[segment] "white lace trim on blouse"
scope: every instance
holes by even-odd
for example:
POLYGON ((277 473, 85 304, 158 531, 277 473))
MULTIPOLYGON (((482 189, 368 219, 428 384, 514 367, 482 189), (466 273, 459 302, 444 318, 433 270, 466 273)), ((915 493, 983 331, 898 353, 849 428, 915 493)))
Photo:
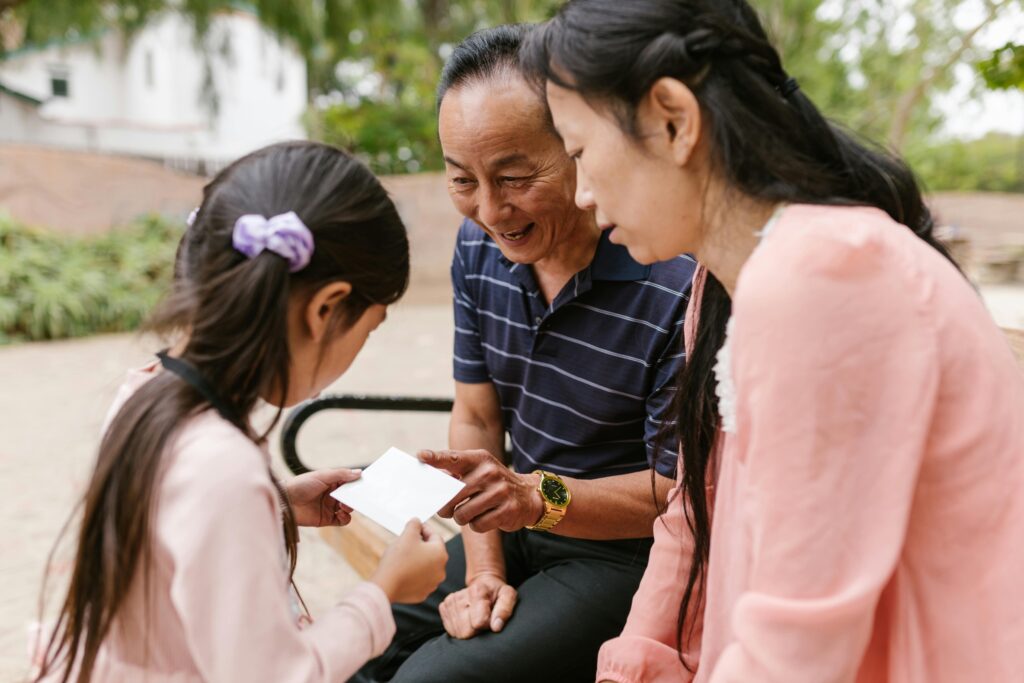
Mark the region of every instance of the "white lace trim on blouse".
MULTIPOLYGON (((713 370, 716 380, 715 392, 718 399, 718 407, 720 419, 720 429, 727 433, 736 433, 737 427, 736 406, 737 394, 732 375, 731 341, 733 334, 734 320, 731 316, 727 324, 725 339, 722 346, 716 355, 716 362, 713 370)), ((781 204, 773 213, 762 229, 754 233, 762 240, 769 234, 786 206, 781 204)))

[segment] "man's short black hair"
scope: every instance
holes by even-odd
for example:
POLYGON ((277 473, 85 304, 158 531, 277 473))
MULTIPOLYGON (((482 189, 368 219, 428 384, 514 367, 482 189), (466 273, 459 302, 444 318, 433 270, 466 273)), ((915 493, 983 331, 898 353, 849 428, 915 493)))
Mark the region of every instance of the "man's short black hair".
POLYGON ((518 58, 520 48, 526 36, 534 25, 530 24, 507 24, 474 32, 456 47, 445 64, 441 74, 437 91, 437 106, 439 110, 444 95, 453 87, 507 73, 521 73, 518 58))

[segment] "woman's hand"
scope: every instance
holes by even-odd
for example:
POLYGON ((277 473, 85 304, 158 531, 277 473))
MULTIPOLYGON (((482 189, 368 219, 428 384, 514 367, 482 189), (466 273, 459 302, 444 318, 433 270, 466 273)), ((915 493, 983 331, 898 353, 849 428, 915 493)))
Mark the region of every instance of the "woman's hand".
POLYGON ((286 483, 284 487, 293 511, 297 525, 314 527, 329 526, 342 526, 350 523, 352 510, 333 498, 329 494, 344 484, 358 479, 361 475, 361 471, 344 468, 318 470, 300 475, 286 483))

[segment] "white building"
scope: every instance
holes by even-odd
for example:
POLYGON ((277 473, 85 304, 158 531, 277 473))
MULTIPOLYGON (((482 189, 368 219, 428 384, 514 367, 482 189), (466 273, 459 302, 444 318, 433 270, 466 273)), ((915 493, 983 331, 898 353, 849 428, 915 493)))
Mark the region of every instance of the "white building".
POLYGON ((275 141, 305 137, 302 118, 308 103, 306 65, 298 51, 269 33, 252 13, 239 10, 217 15, 205 40, 205 50, 198 47, 191 23, 173 11, 162 14, 128 40, 114 29, 89 38, 28 47, 10 53, 0 61, 0 142, 37 144, 75 150, 120 154, 157 159, 175 167, 210 172, 252 150, 275 141))

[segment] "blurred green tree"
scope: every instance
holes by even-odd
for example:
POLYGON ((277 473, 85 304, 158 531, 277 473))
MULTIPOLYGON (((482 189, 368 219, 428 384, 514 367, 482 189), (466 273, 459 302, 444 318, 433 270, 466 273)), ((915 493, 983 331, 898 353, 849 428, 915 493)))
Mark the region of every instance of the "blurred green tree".
MULTIPOLYGON (((379 172, 402 172, 437 168, 440 164, 433 121, 433 91, 440 68, 452 45, 475 29, 500 23, 544 20, 557 9, 559 0, 237 0, 0 0, 0 35, 33 42, 116 23, 127 31, 138 30, 154 13, 174 9, 193 19, 200 36, 218 12, 241 6, 253 8, 270 30, 296 43, 307 60, 311 103, 306 125, 312 138, 327 140, 356 150, 379 172)), ((942 120, 933 103, 954 85, 957 67, 976 64, 982 58, 977 42, 987 27, 1024 9, 1024 0, 753 0, 780 46, 788 70, 831 118, 898 151, 918 150, 932 142, 942 120)), ((998 59, 1020 59, 1020 52, 1006 49, 998 59)))
MULTIPOLYGON (((979 70, 988 88, 995 90, 1015 90, 1024 92, 1024 45, 1010 42, 994 51, 992 55, 979 63, 979 70)), ((1017 139, 1015 191, 1024 192, 1024 135, 1019 135, 1017 139)))
POLYGON ((991 56, 979 63, 979 70, 987 86, 994 90, 1024 90, 1024 45, 1016 44, 1011 42, 995 50, 991 56))
POLYGON ((942 121, 933 102, 954 85, 957 66, 975 64, 982 54, 976 40, 994 22, 1010 18, 1024 7, 1020 0, 847 0, 843 2, 824 2, 820 0, 765 0, 758 4, 780 45, 789 70, 828 115, 852 129, 897 151, 929 139, 942 121))

